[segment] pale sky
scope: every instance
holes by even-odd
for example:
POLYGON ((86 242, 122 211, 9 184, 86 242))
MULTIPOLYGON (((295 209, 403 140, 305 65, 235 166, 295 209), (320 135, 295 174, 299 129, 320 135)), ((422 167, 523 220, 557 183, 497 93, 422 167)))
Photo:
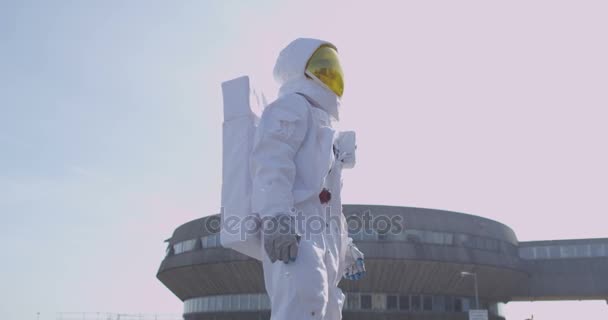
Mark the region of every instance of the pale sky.
MULTIPOLYGON (((512 227, 520 240, 607 237, 608 137, 608 43, 606 39, 608 3, 601 1, 376 1, 372 2, 286 1, 62 1, 0 0, 0 239, 5 246, 0 265, 0 319, 37 319, 51 320, 61 311, 101 311, 135 313, 182 313, 182 303, 154 277, 165 250, 164 240, 182 223, 219 211, 221 168, 221 81, 249 73, 271 98, 276 94, 270 73, 279 50, 298 36, 317 37, 332 41, 339 49, 347 77, 341 127, 358 131, 358 166, 345 174, 344 202, 417 206, 465 212, 497 220, 512 227)), ((523 319, 534 313, 534 319, 607 319, 608 307, 604 301, 586 302, 511 303, 506 306, 508 319, 523 319)))

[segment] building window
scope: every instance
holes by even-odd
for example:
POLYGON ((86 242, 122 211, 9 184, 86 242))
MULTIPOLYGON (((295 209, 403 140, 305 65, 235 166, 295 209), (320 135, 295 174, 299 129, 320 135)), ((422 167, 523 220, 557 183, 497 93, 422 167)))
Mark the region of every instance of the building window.
POLYGON ((458 298, 455 298, 454 301, 454 311, 457 312, 461 312, 463 311, 462 300, 458 298))
POLYGON ((487 239, 486 244, 486 249, 492 251, 498 251, 499 249, 499 241, 494 239, 487 239))
POLYGON ((360 309, 360 303, 359 294, 357 293, 347 293, 347 298, 346 302, 347 304, 347 308, 352 310, 356 310, 360 309))
POLYGON ((397 230, 401 228, 394 226, 393 227, 389 233, 387 235, 387 240, 394 241, 406 241, 406 233, 401 230, 397 230))
POLYGON ((410 304, 409 295, 400 295, 399 298, 399 309, 402 310, 409 310, 410 308, 410 304))
POLYGON ((459 246, 467 247, 469 243, 469 236, 465 234, 457 234, 456 236, 455 243, 458 247, 459 246))
POLYGON ((426 231, 423 233, 424 237, 424 241, 425 243, 442 245, 444 242, 442 233, 430 231, 426 231))
POLYGON ((406 236, 406 241, 417 243, 422 242, 423 238, 424 235, 422 231, 418 230, 411 229, 407 230, 407 229, 404 231, 406 236))
POLYGON ((192 251, 194 248, 196 243, 196 239, 190 239, 192 240, 188 240, 176 243, 173 247, 174 251, 174 254, 180 254, 185 252, 192 251))
POLYGON ((184 245, 180 242, 181 243, 177 243, 173 245, 173 250, 174 254, 179 254, 183 252, 182 248, 183 246, 184 245))
POLYGON ((242 310, 249 310, 249 302, 248 295, 244 294, 240 295, 239 296, 239 309, 242 310))
POLYGON ((386 295, 384 294, 373 294, 372 297, 372 309, 377 310, 385 310, 386 308, 386 295))
POLYGON ((510 244, 506 244, 499 240, 490 238, 473 236, 465 234, 443 232, 437 231, 411 229, 399 230, 395 228, 388 230, 365 227, 355 232, 349 229, 349 236, 356 241, 405 241, 415 243, 423 243, 439 245, 453 245, 482 250, 498 252, 505 252, 513 255, 517 255, 517 248, 510 244))
POLYGON ((174 248, 175 247, 169 244, 167 247, 166 252, 166 256, 171 256, 175 254, 174 248))
POLYGON ((361 309, 365 310, 369 310, 372 309, 372 299, 371 295, 367 294, 361 294, 360 299, 360 303, 361 309))
POLYGON ((200 310, 204 311, 209 310, 209 298, 205 297, 206 298, 202 298, 198 301, 200 301, 200 304, 198 310, 200 310))
POLYGON ((239 299, 238 295, 231 295, 230 298, 230 310, 239 310, 239 299))
POLYGON ((231 306, 231 295, 224 295, 222 299, 222 303, 224 310, 230 310, 231 306))
POLYGON ((519 254, 522 259, 529 259, 527 260, 533 259, 535 258, 534 253, 534 248, 532 247, 524 247, 519 249, 519 254))
POLYGON ((445 297, 443 296, 437 296, 433 297, 433 311, 438 312, 443 312, 445 309, 445 297))
POLYGON ((215 297, 215 307, 217 311, 225 310, 225 306, 223 304, 223 296, 219 296, 215 297))
MULTIPOLYGON (((368 310, 383 311, 388 310, 393 313, 398 312, 451 312, 455 311, 460 312, 468 312, 471 301, 469 297, 438 296, 426 295, 401 295, 381 293, 363 294, 346 292, 345 310, 368 310)), ((270 302, 267 294, 238 294, 234 295, 224 295, 200 297, 189 299, 184 301, 184 314, 206 312, 243 311, 266 310, 270 310, 270 302)))
POLYGON ((214 234, 202 237, 201 236, 202 243, 202 247, 205 248, 211 248, 218 247, 219 245, 219 238, 217 234, 214 234))
POLYGON ((253 310, 259 310, 260 308, 260 303, 261 295, 257 294, 251 294, 250 297, 250 308, 253 310))
POLYGON ((420 311, 422 310, 422 306, 421 297, 418 295, 414 295, 412 296, 411 297, 411 310, 414 311, 420 311))
POLYGON ((447 296, 445 299, 445 311, 447 312, 451 312, 455 310, 454 307, 455 301, 453 297, 451 296, 447 296))
POLYGON ((564 245, 566 246, 561 246, 561 257, 564 258, 571 258, 575 257, 575 247, 571 245, 564 245))
POLYGON ((468 298, 461 298, 462 302, 462 308, 463 312, 468 312, 470 309, 471 304, 471 300, 468 298))
POLYGON ((248 294, 247 297, 248 304, 247 306, 247 310, 258 310, 259 308, 259 299, 256 297, 260 296, 256 294, 248 294))
POLYGON ((394 295, 388 295, 387 298, 386 305, 388 310, 397 310, 398 308, 398 296, 394 295))
POLYGON ((560 248, 559 246, 550 246, 548 247, 549 253, 549 258, 556 259, 560 258, 561 257, 560 248))
POLYGON ((546 259, 550 257, 550 255, 548 247, 544 247, 536 247, 535 249, 535 253, 536 259, 546 259))
POLYGON ((444 241, 446 245, 453 245, 454 242, 453 241, 454 235, 452 234, 447 233, 445 234, 444 235, 444 241))
POLYGON ((603 244, 592 243, 590 244, 566 245, 538 246, 539 247, 524 247, 519 249, 520 257, 523 259, 544 259, 577 258, 584 258, 604 256, 606 255, 603 244))
POLYGON ((574 248, 576 248, 576 256, 579 257, 590 257, 590 246, 588 245, 578 245, 574 248))
POLYGON ((270 310, 270 301, 268 295, 264 294, 263 294, 260 300, 260 309, 265 310, 270 310))
POLYGON ((212 312, 217 311, 219 311, 216 307, 217 296, 210 296, 212 297, 208 297, 208 310, 212 312))
POLYGON ((433 301, 433 300, 432 296, 424 296, 423 299, 423 307, 424 311, 432 311, 433 301))
POLYGON ((591 244, 591 248, 590 246, 591 251, 590 253, 592 257, 598 257, 605 256, 604 247, 604 245, 602 244, 591 244))

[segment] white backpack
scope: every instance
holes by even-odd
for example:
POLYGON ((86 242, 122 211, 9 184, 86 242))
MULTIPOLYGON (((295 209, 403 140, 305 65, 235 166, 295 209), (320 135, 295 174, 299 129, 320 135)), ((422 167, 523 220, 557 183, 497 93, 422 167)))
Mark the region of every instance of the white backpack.
POLYGON ((224 112, 223 133, 223 144, 221 211, 221 218, 222 222, 220 234, 221 244, 225 247, 230 248, 255 259, 262 260, 261 239, 259 230, 260 218, 252 213, 251 206, 252 180, 250 169, 250 157, 252 150, 254 137, 261 113, 266 105, 265 97, 251 88, 249 76, 243 76, 222 83, 224 112))

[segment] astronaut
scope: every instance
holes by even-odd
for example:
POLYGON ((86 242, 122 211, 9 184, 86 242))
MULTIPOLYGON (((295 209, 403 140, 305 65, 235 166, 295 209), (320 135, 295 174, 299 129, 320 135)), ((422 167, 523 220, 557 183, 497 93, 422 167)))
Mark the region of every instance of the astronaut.
POLYGON ((265 108, 256 132, 251 157, 252 190, 251 203, 253 211, 259 214, 262 219, 262 239, 264 282, 271 301, 271 320, 340 319, 345 296, 337 286, 342 277, 357 281, 365 272, 362 254, 349 238, 340 198, 342 168, 354 165, 354 148, 341 147, 354 137, 354 133, 346 134, 337 133, 331 123, 339 120, 339 107, 344 88, 343 75, 336 48, 333 44, 321 40, 300 38, 290 43, 279 55, 274 70, 274 76, 280 85, 278 99, 265 108))

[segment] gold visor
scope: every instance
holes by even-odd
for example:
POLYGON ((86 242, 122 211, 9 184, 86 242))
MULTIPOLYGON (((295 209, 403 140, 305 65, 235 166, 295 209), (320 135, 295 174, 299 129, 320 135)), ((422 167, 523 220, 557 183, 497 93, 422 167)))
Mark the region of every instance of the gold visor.
POLYGON ((311 77, 313 76, 335 93, 338 97, 342 97, 344 89, 343 72, 339 62, 337 51, 330 46, 325 45, 318 48, 308 61, 306 68, 306 74, 311 77))

